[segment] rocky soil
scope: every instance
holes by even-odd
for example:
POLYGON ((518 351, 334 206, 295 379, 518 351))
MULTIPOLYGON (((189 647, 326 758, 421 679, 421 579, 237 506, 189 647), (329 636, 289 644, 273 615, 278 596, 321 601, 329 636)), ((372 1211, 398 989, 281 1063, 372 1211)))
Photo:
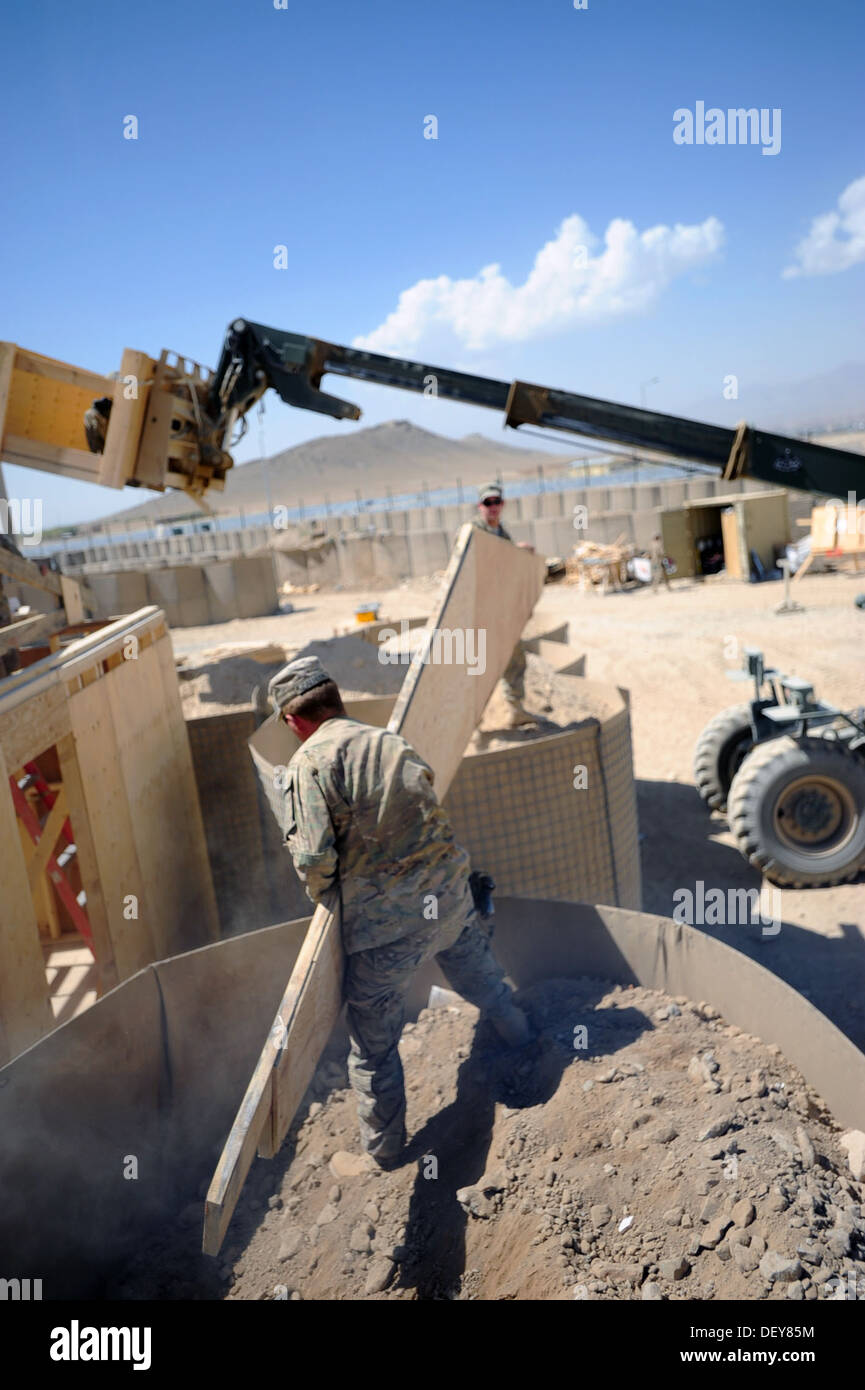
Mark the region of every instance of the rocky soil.
POLYGON ((505 1051, 471 1006, 461 1003, 425 1010, 403 1035, 410 1142, 404 1165, 387 1175, 371 1167, 358 1151, 354 1102, 340 1057, 326 1056, 282 1153, 273 1164, 256 1163, 217 1265, 196 1254, 202 1206, 194 1203, 185 1214, 186 1231, 170 1235, 127 1270, 114 1296, 256 1299, 814 1300, 865 1293, 865 1183, 855 1180, 839 1129, 818 1096, 774 1048, 724 1022, 711 1007, 652 991, 585 979, 551 981, 520 993, 539 1035, 525 1051, 505 1051))

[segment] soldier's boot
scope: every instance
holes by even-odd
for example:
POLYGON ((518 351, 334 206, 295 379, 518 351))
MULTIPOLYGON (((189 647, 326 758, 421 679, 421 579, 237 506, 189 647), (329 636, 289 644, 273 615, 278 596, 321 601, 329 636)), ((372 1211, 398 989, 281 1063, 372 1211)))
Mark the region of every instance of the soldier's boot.
POLYGON ((524 1011, 511 1002, 505 1011, 489 1016, 489 1020, 503 1041, 510 1047, 523 1047, 532 1041, 534 1035, 531 1025, 524 1011))

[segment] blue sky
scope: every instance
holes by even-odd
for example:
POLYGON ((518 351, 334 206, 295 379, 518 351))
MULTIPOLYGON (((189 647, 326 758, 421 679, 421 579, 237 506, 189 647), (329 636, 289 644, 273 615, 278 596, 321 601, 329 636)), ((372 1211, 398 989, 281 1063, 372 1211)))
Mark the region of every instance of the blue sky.
MULTIPOLYGON (((863 201, 852 193, 837 225, 810 230, 865 173, 862 65, 865 12, 859 0, 761 0, 709 5, 687 0, 590 0, 582 11, 569 0, 442 0, 433 7, 379 0, 274 6, 273 0, 68 5, 50 2, 4 13, 4 215, 0 223, 0 337, 105 373, 118 367, 124 345, 157 354, 165 346, 214 366, 227 322, 238 315, 343 343, 367 336, 380 345, 402 294, 425 280, 448 279, 410 299, 406 312, 420 357, 507 378, 517 376, 617 400, 638 401, 640 382, 658 376, 648 404, 672 412, 720 394, 724 376, 736 373, 745 416, 749 383, 780 383, 864 360, 865 252, 858 256, 863 201), (707 106, 781 108, 781 150, 767 157, 758 145, 675 145, 673 112, 707 106), (558 285, 555 256, 585 239, 591 261, 585 284, 558 285), (633 226, 622 251, 602 259, 608 228, 619 219, 633 226), (525 289, 539 251, 553 242, 552 267, 525 289), (589 298, 564 316, 555 304, 583 286, 589 298), (139 139, 123 139, 123 117, 138 117, 139 139), (276 245, 288 247, 288 270, 273 268, 276 245), (497 264, 498 290, 476 279, 497 264), (423 138, 428 115, 438 118, 438 139, 423 138)), ((365 424, 400 416, 452 435, 500 429, 495 415, 331 379, 330 389, 363 405, 365 424)), ((143 499, 6 466, 9 493, 44 496, 46 525, 98 515, 143 499)), ((285 407, 271 395, 265 424, 268 453, 344 425, 285 407)), ((257 421, 237 458, 258 453, 257 421)))

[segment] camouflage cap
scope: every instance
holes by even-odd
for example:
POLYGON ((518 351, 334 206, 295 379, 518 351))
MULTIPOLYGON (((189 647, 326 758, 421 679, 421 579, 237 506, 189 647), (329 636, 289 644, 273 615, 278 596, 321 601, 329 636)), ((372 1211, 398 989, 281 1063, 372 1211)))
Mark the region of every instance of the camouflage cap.
POLYGON ((268 694, 274 709, 278 711, 291 701, 331 679, 315 656, 297 658, 288 663, 272 677, 268 685, 268 694))
POLYGON ((494 482, 482 486, 479 490, 479 500, 482 501, 488 498, 492 497, 504 500, 501 484, 494 482))

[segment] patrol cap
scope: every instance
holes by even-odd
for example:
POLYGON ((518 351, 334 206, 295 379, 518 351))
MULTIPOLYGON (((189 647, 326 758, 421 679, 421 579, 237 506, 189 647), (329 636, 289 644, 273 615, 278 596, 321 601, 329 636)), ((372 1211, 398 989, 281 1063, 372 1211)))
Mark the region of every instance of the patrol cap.
POLYGON ((503 493, 501 484, 494 482, 482 486, 479 490, 479 500, 483 501, 490 498, 498 500, 503 500, 503 493))
POLYGON ((268 685, 268 695, 276 711, 281 710, 286 704, 331 679, 316 656, 294 658, 272 677, 268 685))

